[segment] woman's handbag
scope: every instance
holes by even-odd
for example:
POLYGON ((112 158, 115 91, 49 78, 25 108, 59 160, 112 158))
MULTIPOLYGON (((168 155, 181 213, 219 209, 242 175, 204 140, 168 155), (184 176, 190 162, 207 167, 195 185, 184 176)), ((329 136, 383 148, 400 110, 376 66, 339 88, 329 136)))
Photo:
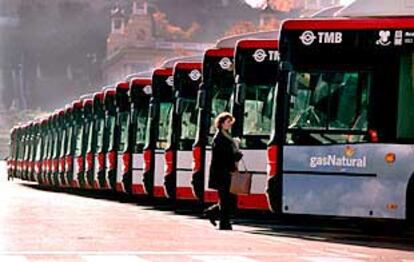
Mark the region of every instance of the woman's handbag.
POLYGON ((251 194, 250 193, 252 177, 252 174, 248 172, 245 164, 243 160, 242 159, 242 163, 244 168, 244 172, 240 172, 237 168, 235 172, 231 172, 231 177, 230 192, 234 194, 245 195, 251 194))

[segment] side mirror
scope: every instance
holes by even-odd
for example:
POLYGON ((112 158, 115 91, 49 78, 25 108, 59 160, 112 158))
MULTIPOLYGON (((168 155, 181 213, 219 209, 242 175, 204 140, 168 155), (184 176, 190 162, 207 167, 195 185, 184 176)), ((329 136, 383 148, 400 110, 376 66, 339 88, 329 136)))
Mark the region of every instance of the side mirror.
POLYGON ((206 91, 204 90, 199 90, 197 96, 197 103, 196 107, 200 109, 205 109, 206 103, 206 91))
POLYGON ((149 115, 150 119, 154 119, 156 115, 156 111, 155 106, 153 103, 150 103, 149 108, 149 115))
POLYGON ((246 92, 246 88, 245 84, 236 84, 236 89, 235 102, 239 105, 243 104, 245 100, 246 92))

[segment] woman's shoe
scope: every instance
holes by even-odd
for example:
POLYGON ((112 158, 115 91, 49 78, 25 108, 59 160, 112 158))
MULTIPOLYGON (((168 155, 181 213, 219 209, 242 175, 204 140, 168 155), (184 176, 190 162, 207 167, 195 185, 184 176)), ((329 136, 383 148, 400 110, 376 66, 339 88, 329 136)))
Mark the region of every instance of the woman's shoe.
POLYGON ((207 209, 207 211, 206 209, 203 213, 205 217, 209 219, 209 221, 213 226, 217 226, 216 220, 216 216, 214 215, 212 210, 207 209))
POLYGON ((232 225, 228 222, 224 223, 220 223, 219 228, 219 230, 232 230, 232 225))

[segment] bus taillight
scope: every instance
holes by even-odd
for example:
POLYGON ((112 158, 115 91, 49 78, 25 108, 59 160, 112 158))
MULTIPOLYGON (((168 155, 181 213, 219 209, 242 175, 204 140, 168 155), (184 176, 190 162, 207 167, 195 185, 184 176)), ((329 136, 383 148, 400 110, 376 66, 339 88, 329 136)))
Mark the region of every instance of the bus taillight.
POLYGON ((199 172, 201 168, 201 147, 198 146, 193 148, 192 153, 193 158, 192 167, 193 172, 199 172))
POLYGON ((277 173, 277 168, 278 150, 278 146, 274 145, 272 145, 268 147, 267 152, 267 173, 269 177, 272 177, 276 175, 277 173))
POLYGON ((164 154, 165 166, 165 170, 164 168, 165 175, 168 175, 172 173, 174 168, 173 161, 174 155, 174 151, 170 150, 166 150, 164 154))
POLYGON ((378 142, 378 134, 376 130, 370 129, 369 128, 368 133, 370 141, 370 142, 374 142, 374 143, 378 142))
POLYGON ((143 153, 144 165, 143 169, 144 167, 144 172, 149 172, 151 169, 151 163, 152 151, 150 150, 144 150, 143 153))

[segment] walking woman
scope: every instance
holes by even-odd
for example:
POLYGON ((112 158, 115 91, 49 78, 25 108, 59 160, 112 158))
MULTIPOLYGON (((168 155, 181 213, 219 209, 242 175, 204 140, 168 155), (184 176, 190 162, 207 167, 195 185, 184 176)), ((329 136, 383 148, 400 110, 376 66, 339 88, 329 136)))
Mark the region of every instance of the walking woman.
POLYGON ((219 203, 211 207, 204 212, 213 225, 217 225, 215 221, 218 215, 220 220, 219 227, 220 230, 231 230, 232 228, 230 221, 230 210, 235 207, 235 196, 230 193, 231 173, 237 169, 237 162, 241 160, 242 155, 238 148, 238 143, 233 139, 229 133, 230 129, 235 122, 235 118, 228 112, 223 112, 216 117, 215 122, 216 133, 213 139, 212 148, 212 157, 210 166, 209 187, 210 188, 218 190, 219 196, 219 203))

